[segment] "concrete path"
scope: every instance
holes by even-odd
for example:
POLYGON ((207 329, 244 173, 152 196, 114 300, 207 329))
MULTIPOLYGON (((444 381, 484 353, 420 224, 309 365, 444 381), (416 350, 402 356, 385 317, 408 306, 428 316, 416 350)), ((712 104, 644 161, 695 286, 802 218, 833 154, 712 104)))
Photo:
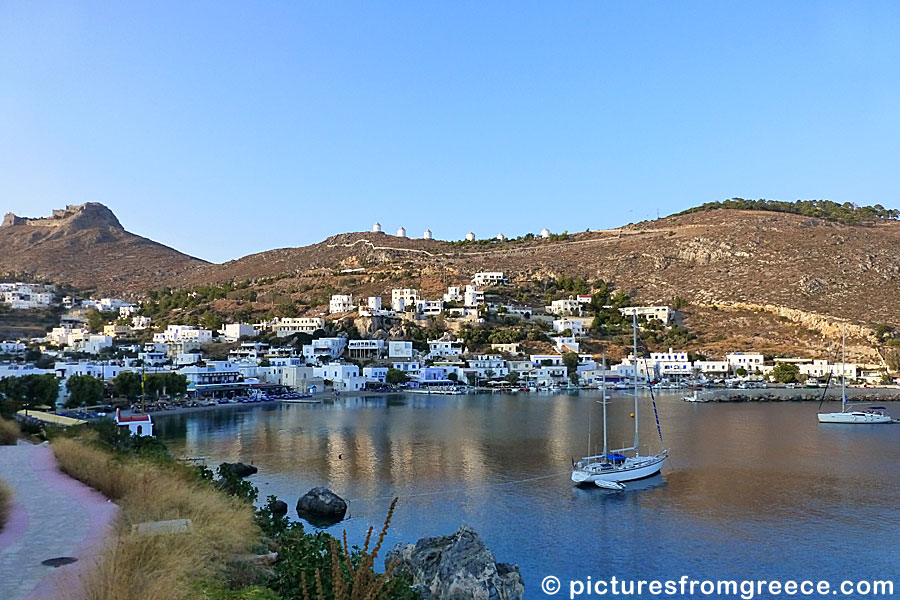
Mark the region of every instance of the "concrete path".
POLYGON ((115 517, 118 507, 97 492, 60 472, 50 447, 21 443, 16 446, 0 446, 0 477, 13 491, 13 507, 7 526, 0 535, 0 600, 50 600, 63 597, 70 598, 77 594, 77 579, 82 567, 89 565, 115 517), (42 561, 58 557, 75 557, 78 562, 56 568, 43 565, 42 561))

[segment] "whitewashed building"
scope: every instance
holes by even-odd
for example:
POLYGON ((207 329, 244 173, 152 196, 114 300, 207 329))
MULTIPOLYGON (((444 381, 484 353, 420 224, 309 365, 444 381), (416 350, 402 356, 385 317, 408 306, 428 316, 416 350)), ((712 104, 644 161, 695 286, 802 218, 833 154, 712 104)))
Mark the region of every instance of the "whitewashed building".
POLYGON ((618 309, 623 316, 631 316, 636 314, 638 318, 655 319, 660 321, 664 324, 668 324, 671 319, 673 312, 668 306, 632 306, 618 309))
POLYGON ((0 341, 0 354, 21 354, 25 352, 26 348, 25 344, 20 342, 6 341, 0 341))
POLYGON ((507 361, 498 355, 476 355, 473 359, 468 361, 466 371, 475 372, 479 378, 488 377, 488 372, 492 378, 499 378, 503 377, 509 373, 509 367, 507 361))
POLYGON ((465 289, 464 298, 464 306, 471 308, 474 308, 482 305, 485 303, 484 292, 479 289, 477 285, 467 285, 465 289))
POLYGON ((351 359, 376 359, 382 357, 385 349, 384 344, 384 340, 378 339, 369 339, 367 340, 349 340, 347 347, 347 356, 351 359))
POLYGON ((443 297, 444 302, 462 302, 464 298, 459 286, 449 286, 447 293, 444 294, 443 297))
POLYGON ((462 342, 458 341, 442 340, 428 340, 429 350, 429 357, 432 358, 454 356, 462 355, 463 349, 462 342))
POLYGON ((658 376, 670 376, 674 375, 683 376, 691 375, 693 372, 693 363, 689 361, 687 353, 682 351, 676 352, 670 347, 667 352, 651 352, 649 360, 654 367, 658 376))
POLYGON ((274 325, 274 329, 277 337, 287 337, 299 333, 312 334, 316 331, 325 329, 325 319, 317 317, 296 317, 294 318, 280 318, 274 325))
POLYGON ((391 368, 398 370, 409 376, 419 375, 418 374, 422 367, 421 363, 418 361, 396 361, 392 363, 391 368))
POLYGON ((177 370, 177 373, 184 375, 190 383, 196 387, 201 386, 228 384, 240 382, 242 375, 238 365, 229 361, 207 361, 204 366, 188 366, 177 370))
POLYGON ((329 312, 332 314, 349 312, 354 310, 355 306, 353 302, 353 297, 352 293, 347 295, 332 295, 329 304, 329 312))
POLYGON ((693 364, 693 369, 701 374, 711 376, 725 376, 729 370, 729 365, 728 361, 706 360, 696 360, 693 364))
POLYGON ((391 295, 392 301, 392 309, 397 312, 402 312, 406 310, 406 307, 415 306, 418 299, 418 290, 410 288, 404 289, 392 289, 391 295))
POLYGON ((388 354, 389 358, 412 358, 413 354, 413 345, 411 341, 388 341, 388 354))
POLYGON ((231 323, 225 325, 219 333, 223 337, 225 341, 230 343, 238 341, 241 337, 255 337, 259 333, 252 325, 240 323, 231 323))
POLYGON ((435 316, 440 314, 443 310, 443 300, 418 300, 416 303, 416 310, 417 314, 428 316, 435 316))
POLYGON ((560 353, 567 352, 580 352, 580 344, 574 336, 559 336, 554 338, 555 349, 560 353))
POLYGON ((301 366, 284 366, 282 372, 281 384, 294 390, 304 393, 318 393, 325 390, 324 379, 316 376, 313 367, 301 366))
POLYGON ((738 368, 742 368, 749 372, 753 372, 761 370, 764 364, 764 356, 760 354, 735 352, 726 354, 726 359, 731 370, 735 372, 738 368))
POLYGON ((303 345, 303 356, 309 361, 330 362, 340 357, 347 345, 347 338, 341 337, 324 337, 312 341, 311 344, 303 345))
POLYGON ((503 272, 478 272, 473 275, 472 282, 478 286, 490 286, 506 284, 508 281, 503 272))
POLYGON ((551 302, 550 306, 545 307, 546 312, 561 316, 582 315, 582 304, 573 298, 565 299, 555 300, 551 302))
POLYGON ((373 381, 377 381, 381 383, 385 383, 388 367, 364 367, 363 372, 363 376, 368 380, 373 381))
POLYGON ((553 320, 553 328, 555 332, 562 333, 568 329, 573 337, 580 337, 584 336, 584 328, 583 321, 579 319, 562 318, 553 320))
POLYGON ((106 380, 113 379, 121 373, 122 367, 118 365, 81 361, 76 362, 56 362, 53 370, 61 379, 66 380, 73 376, 79 376, 88 375, 106 380))
MULTIPOLYGON (((859 370, 857 363, 831 363, 824 359, 815 359, 808 362, 805 361, 799 365, 800 373, 809 377, 819 378, 823 378, 831 374, 833 378, 844 378, 852 380, 857 379, 859 370)), ((782 362, 782 360, 776 358, 774 363, 782 362)))
POLYGON ((83 343, 81 347, 81 351, 90 354, 98 354, 105 348, 112 347, 113 343, 113 337, 106 335, 90 335, 83 343))
POLYGON ((191 326, 185 325, 169 325, 165 331, 154 334, 153 341, 160 343, 185 342, 207 343, 212 341, 212 331, 191 326))
POLYGON ((140 315, 136 315, 132 317, 132 329, 137 330, 142 330, 146 329, 151 326, 152 318, 140 315))

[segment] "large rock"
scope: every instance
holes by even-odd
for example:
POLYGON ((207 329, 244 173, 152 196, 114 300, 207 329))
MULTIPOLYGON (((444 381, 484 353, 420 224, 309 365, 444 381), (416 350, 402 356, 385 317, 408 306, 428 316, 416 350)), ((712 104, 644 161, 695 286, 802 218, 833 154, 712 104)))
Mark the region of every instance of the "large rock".
POLYGON ((258 472, 258 468, 252 465, 248 465, 239 461, 238 463, 222 463, 225 465, 236 475, 243 478, 258 472))
POLYGON ((288 507, 287 503, 281 500, 276 500, 272 505, 272 513, 277 516, 282 516, 286 515, 288 511, 288 507))
POLYGON ((331 490, 325 487, 317 487, 312 489, 299 499, 296 508, 298 515, 312 522, 337 522, 344 518, 347 510, 347 503, 331 490))
POLYGON ((521 600, 524 593, 524 586, 518 566, 505 563, 497 563, 492 553, 473 529, 464 526, 450 536, 423 538, 414 545, 399 544, 387 553, 385 560, 385 569, 393 567, 393 574, 410 577, 414 587, 420 594, 422 600, 521 600))

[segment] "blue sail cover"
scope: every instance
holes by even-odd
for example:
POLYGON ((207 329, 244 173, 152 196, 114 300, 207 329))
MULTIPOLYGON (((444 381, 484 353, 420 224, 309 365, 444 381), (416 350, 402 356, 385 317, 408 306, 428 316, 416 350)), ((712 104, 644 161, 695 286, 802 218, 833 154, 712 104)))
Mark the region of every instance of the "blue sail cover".
POLYGON ((607 459, 615 461, 622 461, 626 459, 627 457, 623 455, 616 453, 612 454, 607 454, 606 457, 607 459))

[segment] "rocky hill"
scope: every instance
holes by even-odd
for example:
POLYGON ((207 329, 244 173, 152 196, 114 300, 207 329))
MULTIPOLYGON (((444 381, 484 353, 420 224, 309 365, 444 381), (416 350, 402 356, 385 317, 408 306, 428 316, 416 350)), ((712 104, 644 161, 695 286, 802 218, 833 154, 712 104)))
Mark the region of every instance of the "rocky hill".
POLYGON ((197 310, 211 310, 226 318, 256 318, 280 309, 301 314, 321 313, 332 293, 390 296, 391 287, 417 287, 426 298, 437 298, 447 285, 465 284, 475 271, 505 271, 518 291, 509 297, 542 306, 546 281, 562 276, 604 280, 641 303, 681 303, 680 319, 698 338, 694 350, 717 356, 726 350, 821 353, 825 340, 833 345, 844 326, 861 353, 876 361, 873 330, 877 324, 900 330, 900 312, 895 308, 900 286, 900 220, 878 219, 862 224, 849 224, 803 215, 757 210, 703 210, 606 230, 538 238, 453 242, 406 238, 371 232, 338 234, 311 246, 271 250, 221 264, 209 264, 125 231, 111 212, 101 205, 90 204, 58 211, 46 219, 26 219, 8 214, 0 230, 0 272, 17 273, 112 293, 139 293, 165 286, 183 289, 227 282, 234 284, 197 310))
MULTIPOLYGON (((900 287, 900 221, 885 220, 869 225, 849 225, 784 213, 732 210, 714 210, 664 218, 614 229, 571 234, 562 239, 540 239, 465 243, 403 238, 380 233, 350 233, 333 236, 316 245, 268 251, 219 265, 208 265, 172 279, 174 284, 189 285, 283 275, 299 276, 317 270, 354 270, 358 282, 367 282, 368 275, 385 270, 412 270, 420 279, 429 275, 442 281, 462 281, 478 270, 501 270, 519 281, 562 275, 602 278, 645 302, 671 302, 677 295, 695 306, 718 305, 767 311, 789 320, 802 320, 805 315, 827 315, 859 324, 882 323, 900 327, 900 313, 894 304, 900 287)), ((380 286, 389 291, 391 281, 380 286)))
POLYGON ((204 262, 153 241, 128 232, 122 226, 112 211, 100 203, 88 203, 54 211, 50 217, 30 218, 7 214, 0 226, 0 276, 38 279, 104 293, 132 294, 141 292, 204 262))

